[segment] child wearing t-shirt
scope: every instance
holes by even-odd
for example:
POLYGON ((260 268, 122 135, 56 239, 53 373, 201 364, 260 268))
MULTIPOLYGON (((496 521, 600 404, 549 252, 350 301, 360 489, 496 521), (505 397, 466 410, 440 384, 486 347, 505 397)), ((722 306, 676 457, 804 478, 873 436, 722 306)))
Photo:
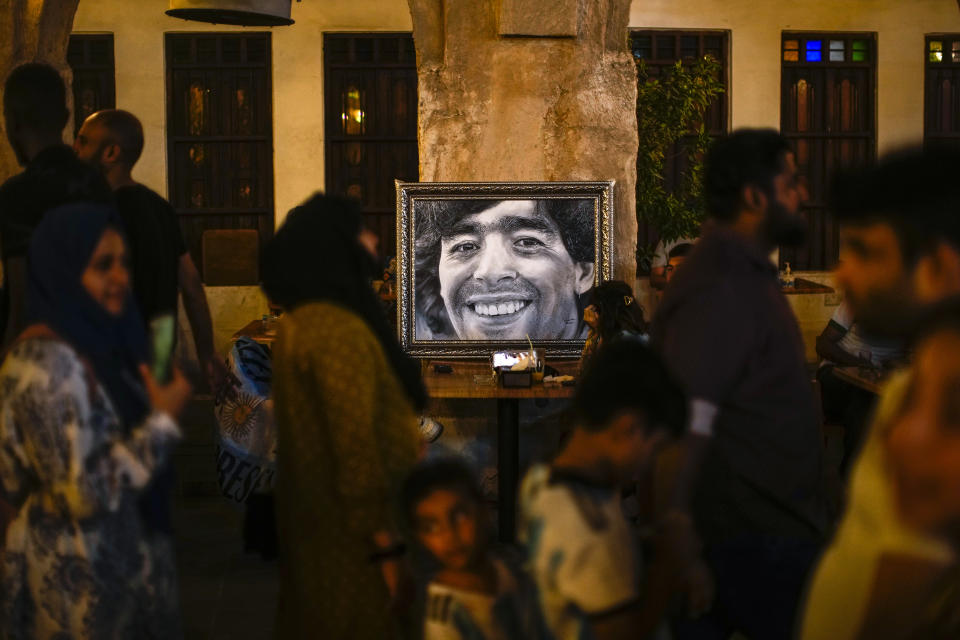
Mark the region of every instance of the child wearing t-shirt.
POLYGON ((579 382, 573 403, 577 426, 552 464, 535 466, 527 473, 521 492, 521 519, 519 537, 527 547, 528 568, 538 590, 541 610, 549 636, 557 640, 644 638, 654 634, 676 583, 672 560, 676 556, 657 549, 653 565, 645 577, 648 588, 642 590, 638 543, 621 509, 620 490, 649 464, 659 446, 682 432, 686 415, 685 397, 656 355, 637 341, 614 341, 600 348, 579 382))
POLYGON ((403 487, 402 504, 415 546, 428 557, 430 579, 425 593, 423 633, 424 640, 516 640, 540 637, 536 601, 529 580, 501 555, 491 549, 489 520, 480 488, 471 470, 462 462, 452 457, 424 462, 411 473, 403 487))

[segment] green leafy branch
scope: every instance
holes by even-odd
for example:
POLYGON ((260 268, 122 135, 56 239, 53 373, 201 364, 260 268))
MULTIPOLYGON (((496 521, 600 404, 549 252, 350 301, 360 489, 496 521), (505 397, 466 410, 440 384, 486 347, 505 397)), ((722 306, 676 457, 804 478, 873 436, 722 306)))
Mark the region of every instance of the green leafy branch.
MULTIPOLYGON (((719 79, 722 65, 711 57, 705 57, 688 64, 679 61, 656 77, 651 74, 643 60, 637 61, 638 96, 636 109, 639 135, 639 147, 637 160, 636 213, 639 222, 645 222, 655 230, 664 243, 697 235, 705 215, 702 185, 703 157, 712 140, 705 127, 703 116, 715 98, 724 91, 724 85, 719 79), (672 191, 668 192, 664 185, 664 169, 670 153, 684 158, 687 170, 672 191)), ((656 247, 638 243, 637 256, 638 268, 648 271, 656 247)))

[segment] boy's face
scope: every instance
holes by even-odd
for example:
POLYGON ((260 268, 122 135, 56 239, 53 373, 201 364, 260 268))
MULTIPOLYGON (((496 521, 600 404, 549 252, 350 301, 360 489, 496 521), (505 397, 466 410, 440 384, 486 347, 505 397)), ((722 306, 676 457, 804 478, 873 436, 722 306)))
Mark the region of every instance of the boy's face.
POLYGON ((463 571, 473 567, 483 551, 484 542, 481 528, 482 506, 459 491, 443 489, 436 489, 425 497, 416 505, 414 517, 417 539, 447 569, 463 571))
POLYGON ((646 430, 646 418, 640 414, 627 412, 617 416, 607 429, 596 433, 601 454, 607 460, 618 482, 623 483, 631 482, 652 462, 654 455, 667 440, 666 432, 659 430, 646 430))
POLYGON ((947 535, 956 539, 960 534, 960 333, 943 330, 925 339, 917 349, 911 384, 902 412, 887 434, 886 446, 901 515, 911 525, 925 531, 947 535))

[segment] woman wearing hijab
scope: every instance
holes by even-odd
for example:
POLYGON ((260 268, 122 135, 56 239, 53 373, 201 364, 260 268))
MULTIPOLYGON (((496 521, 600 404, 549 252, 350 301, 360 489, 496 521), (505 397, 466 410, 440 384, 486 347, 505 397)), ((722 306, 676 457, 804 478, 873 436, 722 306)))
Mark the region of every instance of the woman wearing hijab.
POLYGON ((278 431, 278 467, 276 493, 281 575, 277 637, 379 640, 395 637, 395 630, 387 613, 390 597, 382 573, 394 554, 394 499, 403 478, 419 457, 419 440, 415 413, 426 401, 418 366, 403 353, 369 283, 377 265, 369 251, 360 245, 363 234, 360 212, 353 202, 319 194, 292 210, 263 255, 263 288, 270 299, 284 308, 273 353, 275 406, 278 431))
POLYGON ((125 246, 116 212, 104 205, 74 204, 49 211, 34 232, 29 250, 27 312, 31 325, 13 344, 0 367, 0 481, 7 496, 20 510, 6 532, 5 547, 0 554, 0 627, 4 638, 171 638, 179 634, 173 557, 146 539, 137 501, 180 434, 174 419, 189 397, 189 387, 178 373, 168 386, 158 387, 145 367, 147 341, 131 296, 125 246))

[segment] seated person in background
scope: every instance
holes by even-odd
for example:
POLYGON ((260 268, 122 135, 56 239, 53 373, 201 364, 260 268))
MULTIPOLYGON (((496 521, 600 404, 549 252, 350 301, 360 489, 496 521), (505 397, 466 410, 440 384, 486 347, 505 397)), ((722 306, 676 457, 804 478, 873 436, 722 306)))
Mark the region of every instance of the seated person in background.
POLYGON ((578 425, 551 465, 536 465, 527 473, 521 492, 521 520, 519 537, 526 547, 529 569, 539 591, 541 609, 550 638, 557 640, 643 638, 653 634, 675 589, 676 554, 659 542, 674 542, 668 533, 656 544, 654 562, 641 581, 639 546, 621 510, 620 488, 634 479, 652 461, 659 446, 680 435, 686 420, 685 397, 657 356, 644 345, 632 340, 614 340, 604 345, 580 380, 573 403, 578 425))
POLYGON ((689 239, 681 239, 673 243, 669 243, 666 251, 658 251, 658 257, 654 259, 662 262, 651 267, 650 284, 655 291, 663 292, 676 270, 693 248, 694 242, 689 239))
POLYGON ((820 384, 824 415, 828 421, 840 423, 844 428, 844 449, 841 470, 845 474, 853 453, 859 448, 864 427, 876 400, 876 396, 837 377, 834 372, 835 366, 859 366, 878 370, 903 359, 905 355, 902 343, 891 339, 883 340, 866 337, 856 323, 849 306, 845 302, 837 308, 828 324, 817 339, 816 350, 822 360, 816 376, 820 384))
POLYGON ((603 342, 619 336, 635 336, 645 341, 648 333, 648 326, 643 309, 634 296, 631 287, 622 281, 607 281, 593 288, 591 298, 591 304, 584 309, 583 318, 590 329, 581 357, 581 366, 585 367, 603 342))
POLYGON ((685 260, 687 256, 693 247, 693 243, 682 243, 675 246, 669 251, 667 263, 664 268, 664 279, 667 286, 672 279, 676 271, 685 260))
POLYGON ((427 553, 431 577, 426 589, 425 612, 422 631, 424 640, 522 640, 539 638, 539 619, 536 601, 529 580, 490 548, 490 528, 481 490, 472 471, 463 461, 449 457, 421 463, 405 481, 402 493, 402 508, 416 548, 427 553))

